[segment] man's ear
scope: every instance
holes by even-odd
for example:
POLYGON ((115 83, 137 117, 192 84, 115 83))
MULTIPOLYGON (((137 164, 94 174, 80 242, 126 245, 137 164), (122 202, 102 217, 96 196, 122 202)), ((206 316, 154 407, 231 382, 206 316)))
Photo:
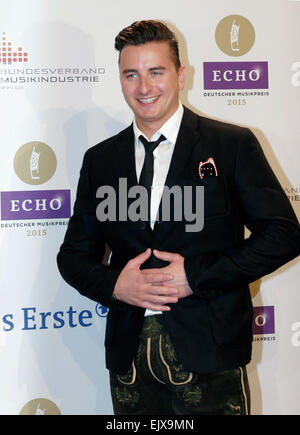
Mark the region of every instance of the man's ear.
POLYGON ((184 66, 180 66, 182 67, 179 67, 178 73, 179 87, 179 91, 182 91, 184 88, 186 72, 186 67, 184 66))

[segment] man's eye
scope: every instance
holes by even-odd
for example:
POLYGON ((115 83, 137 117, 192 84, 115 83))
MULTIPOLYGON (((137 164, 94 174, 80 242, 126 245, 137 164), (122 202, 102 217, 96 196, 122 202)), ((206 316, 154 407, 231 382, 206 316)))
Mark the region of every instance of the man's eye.
POLYGON ((128 79, 132 79, 136 77, 136 74, 135 73, 131 73, 126 76, 128 79))

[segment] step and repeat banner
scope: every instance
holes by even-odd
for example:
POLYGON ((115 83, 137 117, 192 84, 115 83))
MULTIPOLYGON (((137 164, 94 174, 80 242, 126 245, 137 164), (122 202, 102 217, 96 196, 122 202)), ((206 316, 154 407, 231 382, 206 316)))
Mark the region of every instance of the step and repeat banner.
MULTIPOLYGON (((257 136, 296 213, 300 219, 300 155, 299 148, 300 126, 300 64, 299 39, 300 0, 226 0, 188 0, 175 6, 173 0, 132 1, 129 8, 127 2, 116 0, 110 3, 93 0, 14 0, 10 2, 1 0, 0 33, 0 167, 1 216, 0 225, 0 298, 0 414, 112 414, 108 377, 104 360, 104 337, 107 309, 81 296, 61 279, 56 266, 56 256, 65 233, 74 202, 79 173, 84 152, 90 147, 121 130, 132 121, 132 114, 123 99, 118 76, 117 53, 114 49, 114 39, 119 30, 139 19, 160 19, 166 21, 179 37, 182 62, 187 68, 186 87, 182 94, 183 103, 199 114, 249 127, 257 136)), ((253 331, 253 359, 248 368, 252 398, 252 414, 300 414, 300 262, 296 259, 276 272, 252 284, 251 289, 254 308, 253 331)))

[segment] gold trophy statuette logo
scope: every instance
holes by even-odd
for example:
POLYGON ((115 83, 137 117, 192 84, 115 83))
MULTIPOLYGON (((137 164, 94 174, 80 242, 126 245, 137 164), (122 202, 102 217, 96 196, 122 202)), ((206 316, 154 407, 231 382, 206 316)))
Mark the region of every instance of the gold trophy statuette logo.
POLYGON ((51 148, 46 144, 40 141, 32 141, 21 146, 15 155, 14 160, 14 168, 15 172, 20 179, 27 184, 36 185, 42 184, 46 182, 54 175, 57 166, 57 162, 55 154, 51 148))
POLYGON ((61 413, 59 409, 56 404, 52 401, 47 399, 41 398, 37 398, 39 399, 34 399, 25 404, 23 408, 21 410, 19 414, 20 415, 61 415, 61 413))
POLYGON ((249 52, 253 45, 255 40, 255 31, 253 26, 249 20, 242 16, 238 15, 231 15, 222 19, 218 24, 215 32, 215 36, 216 42, 221 51, 226 54, 230 56, 236 57, 241 56, 249 52))

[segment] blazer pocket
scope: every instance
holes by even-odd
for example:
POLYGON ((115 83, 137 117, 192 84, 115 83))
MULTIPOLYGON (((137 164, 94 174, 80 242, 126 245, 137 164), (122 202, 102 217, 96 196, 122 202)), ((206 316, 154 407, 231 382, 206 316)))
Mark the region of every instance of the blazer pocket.
POLYGON ((221 175, 218 176, 208 177, 203 181, 204 191, 204 218, 208 219, 220 217, 229 214, 229 197, 225 178, 221 175))
POLYGON ((251 339, 252 323, 252 318, 253 314, 251 298, 248 288, 246 287, 230 292, 224 292, 223 294, 207 299, 209 314, 209 319, 211 330, 215 342, 220 348, 228 346, 230 347, 239 346, 251 339))

